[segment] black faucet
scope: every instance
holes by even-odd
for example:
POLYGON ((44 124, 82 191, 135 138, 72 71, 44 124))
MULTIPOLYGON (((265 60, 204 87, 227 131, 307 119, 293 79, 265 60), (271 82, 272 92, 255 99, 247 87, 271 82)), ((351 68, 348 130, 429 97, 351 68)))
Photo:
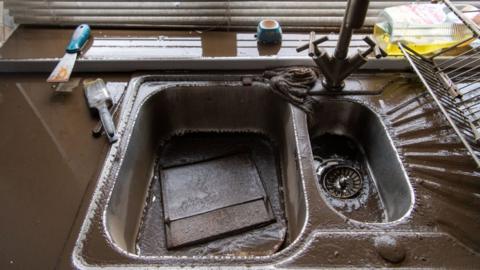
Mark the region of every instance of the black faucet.
POLYGON ((361 66, 367 62, 366 56, 373 52, 376 58, 380 58, 387 55, 371 38, 367 36, 363 39, 370 47, 370 48, 351 57, 347 57, 349 47, 352 35, 354 29, 360 29, 364 23, 368 8, 369 0, 348 0, 347 6, 340 32, 338 41, 333 56, 331 56, 324 50, 316 46, 328 40, 327 35, 316 40, 315 32, 310 32, 310 39, 308 43, 298 47, 296 50, 299 52, 308 49, 309 55, 315 62, 324 76, 322 83, 323 87, 328 91, 339 91, 343 89, 344 85, 344 79, 361 66))

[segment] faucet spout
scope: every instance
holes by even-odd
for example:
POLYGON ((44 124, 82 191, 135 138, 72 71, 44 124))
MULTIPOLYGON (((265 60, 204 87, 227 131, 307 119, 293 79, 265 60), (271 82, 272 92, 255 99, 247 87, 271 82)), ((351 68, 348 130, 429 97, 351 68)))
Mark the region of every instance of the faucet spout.
POLYGON ((363 26, 369 5, 369 0, 348 0, 347 7, 340 31, 339 38, 333 56, 331 56, 325 51, 316 46, 329 39, 325 36, 315 40, 315 33, 311 31, 309 43, 298 47, 297 52, 309 49, 309 54, 317 65, 324 76, 322 83, 325 89, 329 91, 339 91, 343 89, 344 85, 344 79, 367 62, 367 55, 374 52, 376 59, 386 55, 385 51, 381 50, 373 40, 367 37, 363 40, 370 46, 370 48, 351 57, 347 57, 352 36, 355 29, 359 29, 363 26))
POLYGON ((343 60, 347 57, 348 49, 354 29, 359 29, 363 26, 367 12, 369 4, 369 0, 348 0, 345 15, 342 24, 341 28, 338 42, 335 50, 334 57, 339 60, 343 60))

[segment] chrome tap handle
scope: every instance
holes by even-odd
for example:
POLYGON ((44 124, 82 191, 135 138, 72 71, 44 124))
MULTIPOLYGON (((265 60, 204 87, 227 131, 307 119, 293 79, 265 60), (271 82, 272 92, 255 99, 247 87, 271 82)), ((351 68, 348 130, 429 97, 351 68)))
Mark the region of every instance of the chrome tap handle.
POLYGON ((374 54, 377 59, 381 58, 382 57, 386 57, 387 55, 387 54, 384 50, 379 47, 377 43, 368 36, 366 36, 363 40, 371 47, 361 55, 366 56, 369 54, 373 51, 374 54))
POLYGON ((314 57, 312 56, 317 55, 317 57, 320 53, 320 50, 316 46, 328 40, 328 38, 327 36, 323 36, 317 39, 315 37, 315 32, 313 31, 311 32, 310 33, 309 42, 300 46, 296 48, 296 51, 299 52, 303 51, 307 49, 309 50, 308 54, 310 57, 314 57))

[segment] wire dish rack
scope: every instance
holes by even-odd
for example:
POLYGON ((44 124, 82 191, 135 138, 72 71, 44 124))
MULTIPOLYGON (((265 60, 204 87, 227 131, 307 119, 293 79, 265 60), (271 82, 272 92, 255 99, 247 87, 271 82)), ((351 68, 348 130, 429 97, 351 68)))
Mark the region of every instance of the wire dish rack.
POLYGON ((473 37, 466 40, 462 41, 451 47, 443 50, 438 53, 428 57, 423 56, 417 53, 406 45, 399 43, 399 47, 415 72, 423 83, 435 102, 473 158, 479 168, 480 166, 480 46, 471 48, 454 57, 444 57, 466 43, 480 38, 480 27, 468 18, 452 4, 447 0, 442 1, 442 2, 473 32, 473 37))

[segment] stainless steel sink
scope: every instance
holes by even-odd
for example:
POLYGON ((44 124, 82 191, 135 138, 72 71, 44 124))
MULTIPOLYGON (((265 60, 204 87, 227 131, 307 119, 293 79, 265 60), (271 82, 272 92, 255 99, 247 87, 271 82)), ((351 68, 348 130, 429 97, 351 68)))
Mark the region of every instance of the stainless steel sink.
MULTIPOLYGON (((353 77, 353 83, 368 89, 378 87, 379 82, 386 83, 382 91, 375 90, 373 95, 319 96, 310 116, 270 92, 268 84, 247 79, 261 74, 184 74, 180 75, 147 75, 134 77, 129 84, 118 123, 119 139, 110 149, 99 177, 71 257, 73 266, 80 269, 129 268, 151 268, 180 269, 185 267, 206 268, 217 267, 249 269, 284 269, 332 267, 458 267, 478 264, 477 241, 474 232, 478 222, 478 212, 457 203, 461 196, 442 197, 447 187, 456 186, 455 177, 471 186, 480 175, 470 163, 449 163, 450 172, 439 173, 445 161, 437 153, 454 152, 461 156, 453 144, 425 143, 437 139, 418 130, 412 133, 409 121, 420 122, 426 117, 430 125, 442 125, 442 118, 430 119, 431 114, 418 113, 423 106, 412 106, 418 98, 415 84, 400 76, 395 80, 404 82, 403 88, 391 84, 392 74, 375 74, 376 82, 369 84, 371 75, 353 77), (204 134, 209 142, 191 148, 196 151, 217 150, 223 135, 233 134, 235 141, 251 148, 262 143, 265 155, 240 155, 226 161, 247 160, 245 164, 262 164, 267 170, 258 169, 259 178, 270 176, 279 200, 270 202, 274 212, 278 210, 275 221, 285 220, 285 238, 269 252, 256 252, 256 248, 237 247, 234 251, 220 252, 211 248, 199 253, 192 252, 192 246, 231 242, 246 234, 261 231, 264 227, 252 228, 199 243, 194 239, 188 248, 181 247, 172 252, 157 243, 164 240, 165 219, 151 207, 163 208, 158 177, 160 154, 172 138, 192 141, 186 134, 204 134), (371 189, 367 197, 374 199, 358 208, 344 209, 334 203, 344 199, 349 200, 362 195, 364 186, 358 187, 359 182, 367 183, 371 189), (445 216, 454 216, 464 223, 452 224, 445 216), (348 184, 347 177, 354 177, 356 186, 348 184), (375 218, 365 213, 379 211, 375 218), (327 184, 322 182, 323 172, 327 175, 327 184), (146 222, 152 234, 145 234, 146 222), (442 184, 438 186, 429 183, 437 180, 442 184), (248 141, 252 136, 263 138, 248 141), (454 260, 443 255, 447 252, 454 260)), ((172 160, 185 164, 183 153, 186 143, 170 151, 172 160)), ((203 163, 193 168, 212 168, 210 163, 203 163)), ((460 194, 474 193, 475 188, 460 194)), ((179 171, 170 171, 172 176, 179 171)))
MULTIPOLYGON (((309 127, 312 143, 313 153, 325 165, 319 164, 318 172, 320 189, 325 191, 325 179, 321 179, 323 174, 328 171, 327 165, 336 162, 334 166, 338 167, 341 165, 345 168, 351 167, 356 171, 355 176, 359 178, 358 188, 359 192, 347 198, 340 198, 331 195, 327 192, 322 192, 327 200, 342 213, 358 221, 381 222, 388 222, 397 221, 408 214, 412 210, 414 203, 413 191, 410 184, 398 154, 385 126, 375 112, 366 106, 351 100, 331 99, 321 100, 314 106, 314 112, 309 119, 309 127), (376 212, 380 212, 378 218, 372 217, 376 212), (327 135, 340 137, 330 139, 327 135), (354 214, 357 210, 365 213, 354 214), (369 202, 369 200, 376 200, 376 202, 369 202), (349 144, 351 149, 347 149, 349 144)), ((342 171, 337 168, 338 172, 337 178, 342 178, 342 171)), ((346 172, 348 180, 354 180, 346 172)))
MULTIPOLYGON (((158 81, 161 76, 138 77, 131 82, 126 97, 118 129, 122 139, 112 147, 103 169, 93 208, 103 214, 94 217, 91 221, 102 226, 89 226, 81 252, 86 255, 92 250, 102 249, 101 256, 104 260, 104 254, 115 254, 118 260, 129 258, 147 258, 167 262, 204 263, 215 258, 217 263, 231 262, 232 258, 221 257, 228 255, 238 260, 245 260, 246 256, 254 257, 259 261, 271 261, 277 254, 289 249, 301 236, 307 223, 307 203, 302 174, 303 169, 299 159, 295 122, 293 118, 294 108, 266 88, 264 84, 244 85, 238 76, 223 81, 203 80, 207 78, 219 79, 213 76, 191 77, 187 80, 179 81, 166 76, 162 82, 158 81), (208 148, 217 147, 215 138, 222 134, 232 134, 238 137, 235 142, 252 136, 263 137, 268 150, 266 155, 252 154, 261 178, 271 178, 278 182, 271 186, 263 179, 265 187, 270 195, 269 199, 276 216, 276 222, 283 222, 286 227, 286 232, 266 232, 284 235, 284 239, 276 244, 273 250, 262 251, 262 242, 255 238, 260 236, 250 234, 253 240, 259 242, 258 249, 244 243, 245 249, 224 253, 215 252, 207 253, 183 249, 171 251, 167 250, 140 252, 139 241, 142 236, 147 210, 153 205, 162 205, 162 197, 152 201, 151 191, 159 180, 155 173, 158 168, 159 150, 173 137, 181 137, 186 134, 201 134, 209 140, 208 144, 194 146, 205 155, 208 148), (91 235, 103 235, 98 238, 91 235), (275 191, 279 196, 272 196, 275 191), (267 165, 274 162, 275 166, 267 165), (94 245, 90 240, 95 239, 94 245), (277 190, 269 191, 273 187, 277 190)), ((243 142, 246 147, 252 147, 257 141, 243 142)), ((155 228, 160 228, 164 225, 159 223, 148 226, 155 228)), ((166 237, 161 237, 152 241, 164 241, 166 237)), ((238 241, 247 242, 247 238, 238 241)))
MULTIPOLYGON (((214 137, 219 133, 236 134, 240 137, 252 134, 261 134, 268 138, 278 146, 278 163, 280 186, 286 187, 284 208, 288 221, 288 238, 285 245, 295 240, 299 235, 306 220, 306 207, 302 183, 298 170, 299 165, 295 159, 294 128, 290 106, 265 88, 257 87, 246 87, 239 83, 192 82, 166 86, 156 82, 145 82, 138 90, 138 95, 124 132, 131 135, 121 147, 121 163, 116 174, 115 185, 107 204, 105 221, 107 232, 115 245, 125 251, 134 254, 138 237, 141 232, 140 225, 142 221, 149 188, 159 179, 154 177, 155 164, 158 148, 173 136, 191 133, 203 133, 205 137, 214 137)), ((207 145, 195 145, 196 151, 203 151, 197 155, 207 154, 205 150, 214 144, 216 140, 210 140, 207 145)), ((158 241, 164 241, 161 237, 158 241)), ((168 254, 165 250, 164 255, 168 254)))

